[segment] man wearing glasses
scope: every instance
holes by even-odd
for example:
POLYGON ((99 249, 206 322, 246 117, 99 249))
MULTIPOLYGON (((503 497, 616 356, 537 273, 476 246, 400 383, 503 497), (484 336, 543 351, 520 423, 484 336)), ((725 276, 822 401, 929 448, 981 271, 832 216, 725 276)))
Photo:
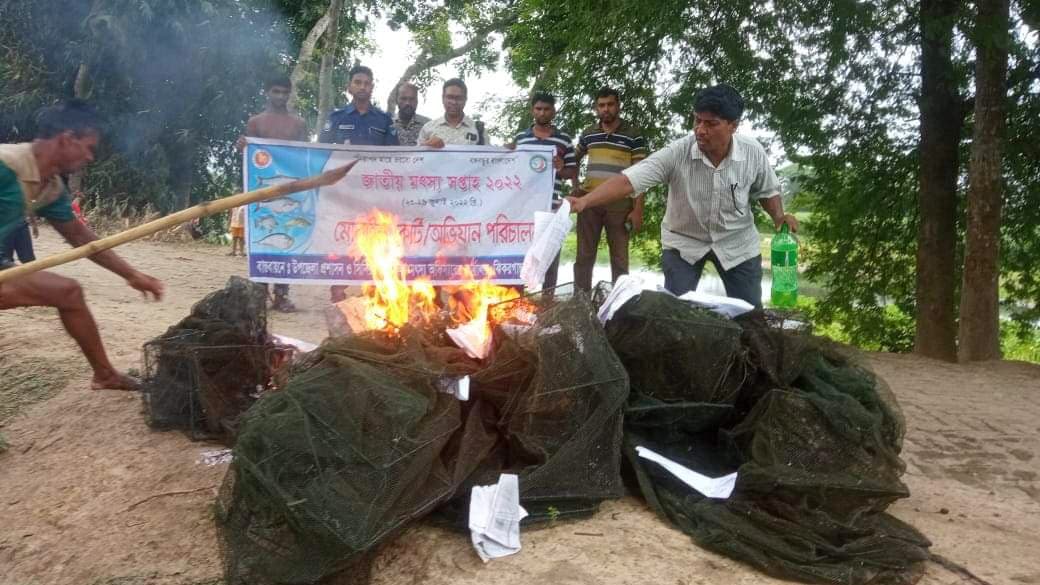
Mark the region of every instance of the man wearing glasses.
POLYGON ((778 228, 785 223, 794 233, 799 225, 794 215, 784 214, 779 182, 761 145, 753 139, 735 133, 744 110, 744 101, 733 87, 721 84, 703 90, 696 95, 694 130, 692 134, 676 141, 602 184, 581 198, 568 198, 574 212, 620 200, 635 193, 642 193, 654 185, 667 183, 669 188, 665 214, 661 229, 662 261, 666 289, 677 295, 696 289, 705 263, 710 260, 720 274, 728 296, 742 299, 757 307, 762 307, 760 242, 750 204, 757 199, 778 228))
POLYGON ((446 145, 483 145, 487 144, 483 123, 472 119, 464 113, 467 97, 467 87, 461 79, 454 78, 446 81, 442 89, 442 100, 445 112, 444 116, 431 121, 424 125, 420 131, 418 141, 419 145, 441 148, 446 145))

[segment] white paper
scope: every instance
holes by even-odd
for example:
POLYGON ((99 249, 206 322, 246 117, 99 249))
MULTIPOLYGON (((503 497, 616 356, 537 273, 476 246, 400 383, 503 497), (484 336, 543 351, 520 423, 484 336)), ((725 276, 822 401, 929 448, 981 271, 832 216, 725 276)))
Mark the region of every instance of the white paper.
POLYGON ((505 334, 511 337, 517 337, 527 333, 531 330, 533 326, 527 324, 503 323, 499 325, 499 326, 505 334))
POLYGON ((469 376, 464 376, 460 378, 454 378, 442 380, 440 386, 440 391, 454 396, 461 401, 468 401, 469 396, 470 382, 469 376))
POLYGON ((609 294, 599 309, 598 314, 599 321, 604 324, 612 318, 617 310, 632 298, 640 294, 643 290, 642 282, 639 278, 629 274, 625 274, 618 278, 609 294))
POLYGON ((447 334, 458 347, 462 349, 471 357, 477 359, 484 359, 489 354, 491 346, 492 339, 487 330, 487 325, 483 322, 472 321, 456 328, 450 328, 446 330, 447 334))
POLYGON ((711 478, 693 471, 682 465, 670 460, 659 454, 645 447, 637 446, 636 451, 639 456, 659 464, 689 486, 709 498, 722 499, 728 499, 736 486, 737 472, 717 478, 711 478))
POLYGON ((489 486, 473 486, 471 493, 469 516, 469 527, 471 531, 471 540, 477 553, 485 563, 492 559, 514 554, 521 549, 519 522, 528 515, 525 509, 519 505, 519 491, 518 476, 514 474, 501 474, 497 484, 489 486))
POLYGON ((219 449, 221 450, 205 451, 200 454, 200 459, 196 462, 210 466, 231 463, 233 456, 232 449, 219 449))
POLYGON ((313 343, 297 339, 292 337, 276 334, 272 334, 271 337, 277 344, 295 347, 300 351, 305 353, 317 349, 318 345, 313 343))
POLYGON ((556 213, 540 212, 535 212, 534 222, 535 226, 533 242, 526 252, 521 272, 521 277, 527 290, 532 291, 540 290, 547 270, 561 249, 572 224, 570 217, 570 204, 565 199, 556 213))
POLYGON ((694 291, 689 291, 678 297, 679 299, 707 309, 730 318, 735 317, 753 310, 754 306, 744 300, 694 291))

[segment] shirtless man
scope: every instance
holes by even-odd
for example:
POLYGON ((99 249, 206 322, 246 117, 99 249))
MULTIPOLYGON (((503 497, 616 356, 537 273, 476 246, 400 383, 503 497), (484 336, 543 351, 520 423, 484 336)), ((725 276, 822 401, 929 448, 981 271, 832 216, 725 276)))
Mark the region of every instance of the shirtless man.
MULTIPOLYGON (((24 219, 27 213, 48 220, 70 245, 77 247, 98 239, 93 231, 74 216, 68 192, 58 175, 77 172, 94 159, 94 150, 100 138, 100 122, 94 108, 79 100, 44 109, 38 119, 36 139, 29 143, 0 145, 0 238, 24 219)), ((115 369, 107 357, 97 326, 85 301, 83 290, 77 281, 51 272, 40 271, 0 284, 0 310, 19 307, 44 306, 56 308, 67 332, 78 344, 93 370, 92 389, 136 390, 139 382, 115 369)), ((110 249, 91 256, 91 260, 125 279, 130 287, 159 300, 164 287, 160 281, 133 268, 110 249)), ((47 340, 38 339, 41 348, 47 340)))
MULTIPOLYGON (((274 76, 265 82, 265 92, 267 103, 265 110, 248 120, 245 135, 239 138, 237 145, 241 151, 246 145, 245 137, 249 137, 301 141, 308 141, 309 134, 306 122, 300 117, 288 111, 287 105, 291 90, 291 80, 286 76, 274 76)), ((275 284, 272 308, 282 312, 291 312, 296 309, 288 297, 289 284, 275 284)))

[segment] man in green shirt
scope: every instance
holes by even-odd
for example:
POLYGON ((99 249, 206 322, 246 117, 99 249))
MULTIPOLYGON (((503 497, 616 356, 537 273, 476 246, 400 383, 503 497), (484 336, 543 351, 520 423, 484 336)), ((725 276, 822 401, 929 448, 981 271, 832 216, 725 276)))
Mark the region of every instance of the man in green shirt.
MULTIPOLYGON (((94 159, 94 150, 100 138, 100 121, 93 108, 81 100, 72 100, 63 104, 44 109, 38 119, 37 138, 31 143, 0 145, 0 239, 19 224, 27 214, 46 219, 70 245, 78 247, 97 239, 93 231, 74 216, 69 196, 59 176, 78 171, 94 159)), ((115 369, 107 357, 97 326, 85 301, 83 290, 76 280, 41 270, 0 284, 0 310, 32 306, 47 306, 56 308, 66 330, 81 348, 93 371, 92 388, 130 390, 137 388, 139 382, 115 369)), ((133 268, 112 251, 106 250, 90 257, 92 261, 124 278, 131 287, 158 300, 162 296, 163 286, 160 281, 133 268)))

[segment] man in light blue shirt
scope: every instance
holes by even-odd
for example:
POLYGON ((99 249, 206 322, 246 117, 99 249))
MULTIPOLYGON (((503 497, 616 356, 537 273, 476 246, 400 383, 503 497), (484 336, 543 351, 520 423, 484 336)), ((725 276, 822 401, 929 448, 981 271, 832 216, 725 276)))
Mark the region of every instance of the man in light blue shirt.
POLYGON ((735 134, 744 109, 744 101, 734 88, 721 84, 698 92, 695 102, 695 126, 692 134, 675 141, 595 188, 583 198, 569 198, 574 212, 620 200, 660 184, 668 184, 668 196, 661 230, 662 262, 666 289, 677 295, 696 289, 704 266, 709 261, 716 267, 729 297, 740 298, 757 307, 762 307, 762 263, 759 238, 750 204, 757 201, 773 220, 776 227, 786 224, 794 233, 799 225, 794 215, 784 213, 779 183, 763 147, 754 139, 735 134))

